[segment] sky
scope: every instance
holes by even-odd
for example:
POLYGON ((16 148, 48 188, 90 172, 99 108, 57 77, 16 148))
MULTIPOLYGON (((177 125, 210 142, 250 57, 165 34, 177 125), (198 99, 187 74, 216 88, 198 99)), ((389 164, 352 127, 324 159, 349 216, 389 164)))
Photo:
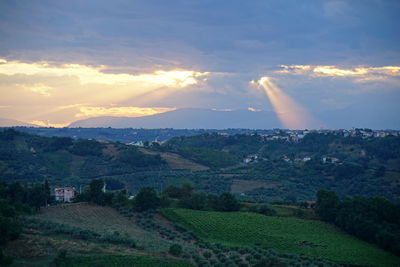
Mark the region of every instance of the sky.
POLYGON ((283 128, 343 128, 362 127, 376 129, 400 129, 400 1, 392 0, 267 1, 263 0, 242 1, 200 0, 117 0, 113 1, 1 0, 0 5, 0 118, 11 119, 43 126, 63 127, 74 121, 99 116, 146 116, 182 108, 202 108, 220 110, 274 111, 283 128))

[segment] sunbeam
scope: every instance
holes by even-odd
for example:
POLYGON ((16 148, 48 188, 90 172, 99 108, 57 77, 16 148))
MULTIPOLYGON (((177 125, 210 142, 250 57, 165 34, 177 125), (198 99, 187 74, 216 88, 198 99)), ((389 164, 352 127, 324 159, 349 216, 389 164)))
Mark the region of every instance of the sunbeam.
POLYGON ((272 105, 274 110, 282 124, 285 128, 292 129, 303 129, 312 127, 315 122, 315 120, 311 114, 303 107, 292 98, 288 95, 280 88, 275 85, 269 77, 262 77, 257 83, 264 91, 272 105))

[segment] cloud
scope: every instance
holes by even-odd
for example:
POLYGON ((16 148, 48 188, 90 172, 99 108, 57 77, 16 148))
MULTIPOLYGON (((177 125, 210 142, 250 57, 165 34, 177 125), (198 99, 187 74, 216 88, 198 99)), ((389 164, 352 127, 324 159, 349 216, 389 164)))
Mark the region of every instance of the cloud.
POLYGON ((116 74, 112 73, 104 73, 108 70, 106 66, 89 66, 77 64, 66 64, 55 66, 47 62, 27 63, 16 61, 8 61, 4 59, 0 59, 0 74, 10 75, 9 76, 18 74, 33 75, 66 76, 73 76, 79 78, 81 85, 92 84, 115 85, 126 85, 132 83, 139 82, 146 86, 186 87, 187 86, 196 84, 198 78, 210 74, 206 72, 198 72, 186 70, 179 70, 167 71, 159 70, 149 74, 140 74, 136 75, 124 73, 120 73, 116 74))
POLYGON ((27 90, 29 90, 40 95, 45 96, 47 97, 51 95, 51 90, 52 92, 53 88, 42 83, 36 83, 29 86, 22 84, 21 85, 17 84, 18 85, 27 90))
POLYGON ((184 69, 174 70, 157 70, 147 73, 138 73, 132 74, 121 69, 117 73, 116 68, 102 65, 96 66, 77 64, 64 64, 45 62, 30 62, 10 61, 0 58, 0 106, 10 106, 6 109, 1 109, 0 115, 40 125, 55 126, 63 126, 78 118, 82 119, 95 116, 138 116, 151 115, 176 109, 173 105, 159 104, 161 100, 176 94, 181 91, 201 90, 203 84, 211 73, 184 69))
POLYGON ((152 115, 166 112, 175 110, 177 108, 154 107, 98 107, 80 107, 79 110, 80 112, 75 115, 76 118, 88 117, 101 116, 123 116, 136 117, 152 115))
POLYGON ((248 107, 247 110, 254 112, 258 112, 263 111, 261 109, 257 109, 252 107, 248 107))
POLYGON ((374 81, 378 82, 393 81, 393 78, 400 78, 400 66, 393 66, 371 67, 364 67, 342 68, 332 65, 314 65, 316 66, 308 65, 280 65, 281 69, 276 71, 276 73, 281 74, 305 75, 313 77, 335 77, 350 78, 354 78, 356 82, 370 82, 374 81))
POLYGON ((52 123, 48 121, 32 120, 33 121, 29 121, 28 123, 43 127, 50 127, 59 128, 66 127, 70 124, 68 123, 52 123))

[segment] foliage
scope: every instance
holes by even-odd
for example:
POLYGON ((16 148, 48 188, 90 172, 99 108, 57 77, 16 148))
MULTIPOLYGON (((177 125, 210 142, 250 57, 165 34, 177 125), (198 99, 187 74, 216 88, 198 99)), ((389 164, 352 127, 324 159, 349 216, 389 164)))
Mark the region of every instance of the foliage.
POLYGON ((178 244, 172 244, 169 249, 169 253, 170 253, 175 256, 180 256, 182 253, 182 246, 178 244))
POLYGON ((163 196, 164 195, 171 198, 177 198, 179 199, 184 197, 188 197, 192 194, 193 190, 193 187, 189 184, 183 184, 180 188, 175 186, 170 186, 166 188, 163 192, 163 196))
POLYGON ((148 187, 143 187, 140 191, 136 196, 134 200, 135 200, 135 209, 139 211, 145 211, 151 209, 156 209, 160 204, 160 200, 154 188, 148 187))
POLYGON ((192 193, 186 196, 181 198, 178 203, 179 207, 198 210, 205 210, 226 211, 235 211, 239 210, 240 206, 238 201, 235 196, 230 193, 226 192, 219 195, 208 194, 202 192, 198 193, 192 193))
POLYGON ((94 140, 84 139, 80 139, 74 143, 72 148, 70 150, 72 153, 77 155, 84 156, 98 156, 102 155, 102 151, 103 145, 100 143, 94 140))
POLYGON ((112 205, 113 200, 114 196, 114 193, 108 192, 103 192, 103 189, 105 185, 103 180, 101 179, 93 179, 90 183, 88 188, 82 193, 76 196, 74 201, 76 202, 80 202, 85 201, 95 203, 99 205, 112 205))
POLYGON ((269 216, 274 216, 278 213, 272 208, 271 208, 267 205, 263 205, 259 207, 257 211, 258 213, 269 216))
POLYGON ((328 222, 332 222, 336 219, 335 218, 339 205, 339 199, 335 192, 333 191, 323 190, 319 190, 317 194, 317 201, 315 209, 316 212, 321 219, 328 222))
POLYGON ((124 149, 118 156, 118 161, 127 165, 135 167, 144 167, 157 166, 165 164, 165 161, 161 159, 160 155, 148 155, 144 154, 141 152, 135 147, 131 147, 124 149))
POLYGON ((400 203, 392 203, 385 199, 381 198, 369 198, 359 197, 347 198, 341 201, 334 191, 319 190, 317 196, 316 213, 324 220, 335 224, 340 228, 349 233, 369 242, 375 243, 375 244, 400 256, 400 203))

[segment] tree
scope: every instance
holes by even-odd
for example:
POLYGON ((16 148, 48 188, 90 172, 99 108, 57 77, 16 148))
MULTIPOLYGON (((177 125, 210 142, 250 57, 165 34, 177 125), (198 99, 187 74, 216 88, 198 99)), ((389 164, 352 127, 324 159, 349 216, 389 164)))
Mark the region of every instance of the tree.
POLYGON ((41 208, 39 207, 46 205, 47 200, 47 196, 45 192, 44 187, 41 185, 36 185, 35 187, 29 190, 28 204, 31 206, 32 206, 38 210, 41 208))
POLYGON ((317 201, 315 211, 318 216, 323 220, 329 222, 335 222, 336 215, 339 205, 340 202, 338 197, 334 191, 324 190, 319 190, 317 193, 317 201))
POLYGON ((104 184, 103 180, 99 179, 94 179, 90 182, 89 189, 89 200, 97 204, 102 205, 104 204, 104 195, 103 190, 104 184))
POLYGON ((136 210, 141 211, 143 211, 151 209, 156 209, 160 204, 160 200, 154 188, 150 187, 143 187, 135 198, 135 206, 136 210))
POLYGON ((223 193, 218 197, 219 201, 219 209, 217 210, 224 211, 235 211, 239 210, 240 206, 240 204, 235 197, 235 196, 230 193, 226 192, 224 193, 223 193))
POLYGON ((185 208, 197 210, 205 210, 207 206, 207 195, 204 193, 194 193, 189 196, 184 197, 180 200, 178 205, 183 208, 185 208))
POLYGON ((46 178, 44 185, 43 184, 44 190, 44 192, 46 196, 45 205, 47 206, 48 203, 52 201, 51 194, 51 192, 49 184, 47 179, 46 178))
POLYGON ((165 189, 163 193, 165 195, 172 198, 177 198, 179 199, 183 197, 190 197, 191 193, 192 195, 193 187, 189 184, 183 184, 180 188, 176 186, 170 186, 165 189))

